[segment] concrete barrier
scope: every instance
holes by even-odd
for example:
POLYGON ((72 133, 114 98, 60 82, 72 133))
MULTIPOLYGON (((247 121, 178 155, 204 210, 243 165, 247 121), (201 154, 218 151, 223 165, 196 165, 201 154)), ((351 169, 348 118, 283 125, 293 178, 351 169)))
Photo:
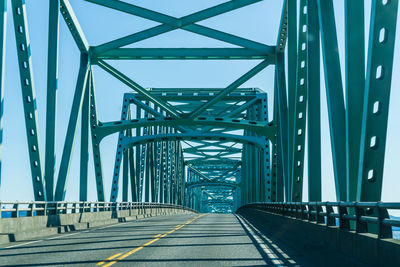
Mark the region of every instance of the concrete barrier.
MULTIPOLYGON (((323 253, 332 257, 339 252, 359 262, 369 266, 400 266, 400 240, 390 239, 379 239, 376 235, 365 233, 356 233, 353 231, 340 230, 337 226, 326 226, 326 225, 271 213, 264 211, 248 208, 238 209, 238 214, 242 215, 250 221, 255 221, 259 228, 273 238, 278 239, 290 245, 303 250, 314 255, 323 250, 327 250, 331 252, 330 254, 323 253)), ((315 255, 318 257, 323 255, 315 255)))
POLYGON ((145 218, 157 216, 194 213, 193 211, 175 208, 158 208, 129 209, 113 211, 104 211, 62 214, 43 216, 33 216, 10 218, 0 218, 0 244, 31 239, 53 235, 60 233, 113 224, 120 222, 132 221, 145 218))

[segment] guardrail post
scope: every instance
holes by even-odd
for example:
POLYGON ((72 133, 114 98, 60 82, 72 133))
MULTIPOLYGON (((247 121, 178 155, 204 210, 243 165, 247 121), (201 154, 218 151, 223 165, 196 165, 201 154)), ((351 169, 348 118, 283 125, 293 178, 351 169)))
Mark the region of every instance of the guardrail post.
POLYGON ((300 213, 301 211, 300 217, 302 220, 306 220, 309 219, 309 212, 310 212, 308 208, 307 210, 307 205, 303 204, 300 204, 300 213), (305 212, 303 211, 307 211, 307 213, 305 212))
POLYGON ((359 233, 363 233, 368 232, 368 225, 367 223, 360 220, 360 217, 365 215, 364 208, 360 207, 357 206, 357 202, 355 206, 356 220, 356 232, 359 233))
POLYGON ((336 221, 335 217, 332 217, 331 214, 334 213, 333 207, 327 204, 326 205, 326 209, 327 217, 326 222, 327 226, 336 226, 336 221))
POLYGON ((340 202, 338 206, 339 212, 339 228, 342 230, 348 230, 350 229, 350 225, 349 220, 346 220, 343 216, 348 214, 347 207, 341 206, 340 202))
POLYGON ((308 207, 308 221, 316 221, 316 215, 313 214, 314 208, 312 204, 309 204, 308 207))
POLYGON ((19 204, 17 203, 13 205, 14 212, 13 210, 11 217, 19 217, 19 204))
POLYGON ((323 212, 322 207, 323 206, 321 206, 317 203, 315 204, 316 210, 316 222, 317 224, 321 224, 324 223, 324 217, 319 214, 322 212, 323 212))
POLYGON ((2 217, 2 204, 0 201, 0 220, 2 217))
POLYGON ((378 210, 378 238, 392 238, 392 226, 390 226, 383 224, 383 220, 386 218, 389 218, 389 216, 388 212, 386 208, 382 208, 379 206, 380 202, 379 201, 376 205, 376 207, 378 210))
POLYGON ((31 203, 28 205, 29 211, 27 211, 27 216, 28 216, 32 217, 33 215, 34 205, 35 204, 31 203))

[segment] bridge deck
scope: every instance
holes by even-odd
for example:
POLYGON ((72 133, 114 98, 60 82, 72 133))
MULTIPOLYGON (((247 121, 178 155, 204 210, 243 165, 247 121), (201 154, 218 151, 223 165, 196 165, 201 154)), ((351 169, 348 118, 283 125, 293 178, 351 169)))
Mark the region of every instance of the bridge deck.
POLYGON ((95 229, 56 236, 44 239, 5 245, 0 250, 0 266, 46 266, 69 265, 78 266, 82 265, 115 266, 123 265, 128 266, 161 266, 165 265, 176 266, 272 266, 277 265, 294 266, 298 265, 307 266, 313 265, 306 256, 282 244, 275 242, 264 236, 245 219, 231 214, 198 215, 187 215, 156 217, 139 221, 123 223, 95 229), (105 259, 115 256, 112 261, 105 259))

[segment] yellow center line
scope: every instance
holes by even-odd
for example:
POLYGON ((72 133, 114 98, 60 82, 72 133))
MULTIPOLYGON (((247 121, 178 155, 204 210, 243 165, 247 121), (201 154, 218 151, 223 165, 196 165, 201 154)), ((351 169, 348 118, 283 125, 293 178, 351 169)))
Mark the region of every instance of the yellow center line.
POLYGON ((121 254, 123 253, 119 253, 112 256, 101 262, 97 263, 97 265, 102 265, 108 261, 111 261, 107 263, 101 267, 107 267, 112 265, 134 253, 155 242, 161 238, 166 236, 171 233, 194 221, 199 218, 205 215, 206 214, 201 214, 203 215, 198 216, 191 220, 188 220, 185 224, 179 225, 176 226, 176 228, 164 234, 159 234, 154 236, 155 238, 139 247, 136 248, 122 255, 121 254), (112 261, 109 260, 115 259, 112 261))
POLYGON ((146 246, 151 244, 155 242, 161 238, 157 238, 155 239, 154 239, 144 244, 143 246, 146 246))
POLYGON ((103 261, 97 263, 96 265, 101 265, 105 263, 107 262, 105 261, 108 261, 117 257, 121 255, 123 253, 118 253, 116 254, 112 256, 111 256, 103 261))

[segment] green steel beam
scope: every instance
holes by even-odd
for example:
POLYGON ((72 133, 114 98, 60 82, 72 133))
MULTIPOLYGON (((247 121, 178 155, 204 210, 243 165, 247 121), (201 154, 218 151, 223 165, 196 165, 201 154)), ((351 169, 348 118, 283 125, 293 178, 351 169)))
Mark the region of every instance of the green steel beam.
POLYGON ((72 152, 74 144, 79 115, 80 114, 84 97, 87 83, 89 78, 89 62, 87 53, 81 53, 81 61, 77 81, 69 120, 67 130, 60 166, 58 178, 56 187, 55 196, 55 201, 62 201, 65 199, 66 187, 66 183, 70 165, 72 156, 72 152))
MULTIPOLYGON (((301 30, 301 25, 299 25, 299 32, 297 26, 298 18, 297 14, 298 0, 287 0, 287 30, 288 34, 287 47, 287 73, 288 95, 288 125, 289 129, 288 152, 289 152, 288 159, 290 187, 288 188, 290 197, 295 194, 291 191, 295 185, 293 182, 294 163, 295 151, 294 143, 296 136, 294 133, 295 122, 296 118, 296 92, 298 89, 298 71, 300 56, 297 52, 298 47, 297 44, 297 38, 304 38, 304 34, 301 30)), ((299 12, 300 10, 299 20, 304 20, 304 15, 301 11, 304 4, 299 2, 299 12)), ((303 41, 299 40, 299 44, 303 41)))
POLYGON ((240 185, 236 183, 226 182, 203 182, 199 181, 201 182, 197 182, 186 184, 186 188, 190 189, 191 188, 203 186, 219 186, 228 187, 232 187, 236 188, 240 186, 240 185))
POLYGON ((126 149, 123 153, 123 169, 122 173, 123 179, 122 177, 123 182, 122 189, 122 201, 124 202, 128 202, 128 191, 129 179, 128 174, 129 170, 128 166, 129 158, 128 150, 126 149))
POLYGON ((303 12, 308 8, 307 0, 300 0, 299 29, 298 38, 297 67, 297 71, 294 97, 290 112, 293 112, 292 116, 293 122, 292 128, 289 132, 292 141, 290 150, 291 154, 292 160, 289 160, 291 175, 290 179, 291 183, 291 200, 297 202, 302 202, 303 186, 304 164, 306 121, 307 107, 307 90, 308 86, 307 81, 308 74, 307 39, 307 12, 303 12), (303 134, 299 134, 300 131, 303 134))
POLYGON ((398 0, 384 1, 373 0, 372 3, 367 65, 367 70, 363 108, 363 112, 359 172, 357 194, 357 201, 380 201, 381 199, 386 140, 389 105, 391 83, 394 55, 394 50, 396 31, 396 26, 398 7, 398 0))
MULTIPOLYGON (((89 46, 84 34, 79 23, 73 10, 69 2, 69 0, 60 0, 60 11, 69 30, 78 47, 82 54, 83 53, 87 53, 89 49, 89 46)), ((55 0, 50 0, 53 1, 55 0)))
POLYGON ((1 187, 1 180, 2 174, 1 176, 2 162, 2 155, 1 150, 2 152, 3 134, 3 122, 4 100, 4 78, 5 64, 6 42, 7 17, 7 1, 0 1, 0 57, 0 189, 1 187))
POLYGON ((346 144, 345 113, 343 89, 341 72, 338 49, 337 32, 335 22, 334 10, 332 0, 318 0, 318 7, 322 44, 322 51, 324 66, 326 94, 327 96, 328 114, 330 129, 332 157, 336 191, 336 196, 338 201, 342 201, 346 200, 346 150, 346 144))
POLYGON ((364 46, 365 38, 364 33, 365 29, 364 22, 364 0, 347 0, 345 3, 345 29, 346 71, 345 76, 346 85, 345 89, 346 95, 346 142, 347 186, 347 192, 346 201, 356 201, 357 195, 358 173, 358 169, 360 153, 361 128, 362 124, 363 101, 365 81, 365 50, 364 46))
POLYGON ((32 180, 34 195, 34 199, 37 201, 46 201, 47 197, 45 186, 45 182, 42 175, 42 163, 40 155, 40 150, 38 126, 36 106, 36 101, 34 81, 31 58, 31 49, 28 30, 25 1, 23 0, 11 0, 12 5, 14 26, 19 68, 24 112, 26 131, 32 180))
POLYGON ((93 75, 93 71, 91 68, 90 77, 90 112, 91 138, 93 157, 94 168, 98 201, 105 201, 104 191, 103 178, 102 163, 100 149, 100 141, 97 137, 97 127, 98 123, 97 112, 96 100, 95 91, 95 87, 93 75))
POLYGON ((270 50, 272 54, 274 49, 266 45, 206 27, 194 23, 246 6, 260 1, 262 0, 235 0, 226 2, 221 4, 192 14, 181 18, 176 18, 153 11, 119 1, 89 0, 121 11, 162 23, 162 24, 146 30, 127 36, 118 39, 101 45, 94 48, 94 52, 97 54, 116 48, 124 46, 162 34, 179 28, 185 30, 232 44, 255 50, 262 50, 260 51, 270 50))
POLYGON ((312 142, 308 141, 308 201, 321 201, 322 199, 321 149, 321 109, 320 96, 321 92, 320 77, 320 34, 318 14, 317 4, 317 0, 308 0, 307 15, 307 56, 308 70, 307 74, 308 114, 308 127, 307 132, 308 136, 308 140, 313 140, 312 142))
MULTIPOLYGON (((122 144, 126 134, 125 135, 125 131, 130 129, 123 129, 125 130, 120 129, 118 136, 117 147, 116 151, 114 169, 112 178, 111 189, 110 202, 116 202, 118 197, 119 191, 119 187, 120 169, 123 158, 126 154, 126 150, 122 144)), ((123 101, 123 105, 121 111, 120 121, 126 121, 127 117, 130 112, 128 98, 124 97, 123 101)), ((101 129, 99 125, 97 128, 97 138, 101 141, 101 129)))
POLYGON ((227 95, 233 91, 241 85, 250 79, 272 63, 268 60, 264 60, 249 71, 236 80, 223 90, 220 92, 210 100, 199 107, 192 112, 190 113, 189 118, 194 118, 201 115, 204 111, 216 104, 218 102, 222 100, 227 95))
POLYGON ((283 53, 285 52, 288 35, 288 0, 284 0, 283 5, 281 16, 280 24, 279 28, 279 32, 276 44, 276 53, 283 53))
POLYGON ((56 127, 57 98, 58 72, 58 60, 59 38, 59 12, 60 4, 59 0, 49 0, 49 19, 48 42, 48 56, 47 85, 46 123, 45 164, 44 178, 46 185, 47 201, 54 201, 54 183, 55 161, 56 156, 55 149, 56 127))
POLYGON ((82 106, 81 119, 81 139, 80 162, 80 172, 79 201, 87 201, 88 187, 87 189, 88 183, 88 171, 89 153, 88 148, 89 150, 89 112, 90 94, 90 90, 91 86, 90 75, 89 80, 86 84, 86 88, 84 93, 82 106))
POLYGON ((269 58, 273 58, 269 51, 257 51, 244 48, 116 48, 100 54, 95 54, 91 55, 98 59, 107 60, 185 60, 253 60, 251 59, 263 60, 269 58))
POLYGON ((275 73, 276 79, 276 89, 274 93, 277 95, 276 105, 277 110, 278 130, 277 136, 279 140, 277 140, 279 148, 280 155, 278 155, 280 164, 282 169, 282 175, 284 183, 285 190, 286 201, 290 201, 290 194, 289 190, 290 186, 289 175, 288 161, 289 151, 287 142, 288 138, 288 114, 286 86, 286 81, 284 69, 284 54, 278 53, 276 58, 277 58, 275 73))
POLYGON ((147 142, 162 141, 180 141, 187 140, 192 141, 203 140, 218 141, 222 140, 230 142, 244 143, 261 147, 264 147, 265 142, 265 138, 256 136, 245 136, 229 134, 223 134, 215 133, 217 134, 209 133, 203 133, 195 131, 185 133, 170 133, 148 136, 141 136, 133 138, 128 138, 124 140, 124 146, 129 147, 141 144, 146 144, 147 142))
POLYGON ((98 128, 98 138, 102 139, 102 138, 113 133, 128 129, 143 127, 148 127, 158 125, 173 127, 185 125, 213 125, 217 127, 226 127, 238 129, 246 129, 253 132, 264 136, 268 138, 273 138, 275 128, 268 123, 256 121, 242 120, 222 118, 204 117, 198 117, 194 119, 175 119, 171 117, 157 118, 152 117, 152 118, 135 119, 122 121, 109 122, 101 123, 98 128))
POLYGON ((131 189, 131 200, 132 202, 136 202, 138 201, 137 194, 138 196, 137 189, 137 185, 135 169, 134 162, 134 152, 133 148, 129 148, 128 150, 129 160, 130 181, 131 189))
POLYGON ((140 94, 141 94, 158 106, 159 106, 164 110, 168 112, 171 116, 175 117, 179 117, 180 113, 178 109, 166 102, 151 94, 149 91, 142 87, 110 65, 105 62, 101 60, 100 59, 97 63, 100 67, 125 84, 140 94))

